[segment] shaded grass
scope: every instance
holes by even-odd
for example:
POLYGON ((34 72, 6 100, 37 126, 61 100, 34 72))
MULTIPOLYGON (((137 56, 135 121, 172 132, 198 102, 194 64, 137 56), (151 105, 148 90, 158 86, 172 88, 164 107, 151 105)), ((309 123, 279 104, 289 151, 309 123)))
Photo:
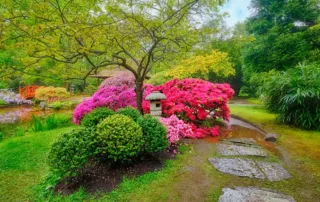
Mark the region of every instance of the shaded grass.
POLYGON ((48 172, 48 167, 45 160, 51 145, 61 133, 71 131, 74 127, 70 127, 66 128, 58 129, 46 132, 32 133, 28 133, 22 137, 11 138, 0 143, 0 201, 4 202, 9 201, 27 201, 33 194, 31 188, 32 185, 38 184, 41 180, 48 172))

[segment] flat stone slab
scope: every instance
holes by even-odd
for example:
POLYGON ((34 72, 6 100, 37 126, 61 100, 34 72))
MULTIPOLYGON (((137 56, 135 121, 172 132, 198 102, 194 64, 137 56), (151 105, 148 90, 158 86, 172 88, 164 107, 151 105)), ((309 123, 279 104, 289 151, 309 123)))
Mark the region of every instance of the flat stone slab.
POLYGON ((291 178, 292 177, 288 171, 282 167, 282 165, 278 163, 274 163, 261 161, 255 161, 250 159, 236 158, 208 158, 209 162, 218 170, 221 172, 230 174, 238 176, 245 177, 260 179, 265 179, 271 181, 279 181, 285 179, 291 178))
POLYGON ((282 179, 287 179, 292 177, 289 172, 278 163, 274 163, 261 161, 258 161, 256 162, 259 167, 263 173, 265 173, 268 180, 271 181, 278 181, 282 179))
POLYGON ((252 145, 257 145, 256 141, 252 138, 232 138, 224 140, 230 142, 235 143, 245 144, 252 145))
POLYGON ((218 170, 221 172, 239 176, 252 178, 265 179, 265 178, 264 174, 260 171, 255 162, 249 159, 235 158, 209 158, 210 163, 218 170))
POLYGON ((259 147, 253 146, 245 146, 230 144, 223 144, 219 143, 221 144, 217 144, 217 153, 221 155, 225 155, 228 156, 232 155, 247 156, 257 156, 264 157, 268 156, 268 153, 266 151, 259 147))
POLYGON ((235 187, 234 189, 230 188, 223 188, 222 190, 223 194, 220 197, 218 202, 295 202, 294 198, 290 196, 274 190, 261 188, 253 187, 235 187))

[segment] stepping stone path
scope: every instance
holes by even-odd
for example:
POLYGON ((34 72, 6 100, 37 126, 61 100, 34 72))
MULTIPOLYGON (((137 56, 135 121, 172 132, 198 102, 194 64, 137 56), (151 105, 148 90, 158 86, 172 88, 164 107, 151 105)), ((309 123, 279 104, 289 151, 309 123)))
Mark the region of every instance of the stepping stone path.
MULTIPOLYGON (((229 158, 208 158, 209 162, 218 170, 221 172, 243 177, 247 177, 255 179, 259 179, 271 181, 278 181, 290 178, 292 177, 288 171, 279 163, 270 162, 259 160, 255 160, 243 157, 246 156, 267 157, 269 153, 259 146, 257 144, 252 138, 235 138, 233 139, 229 139, 221 143, 217 144, 217 154, 224 156, 234 156, 229 158)), ((219 202, 291 202, 295 201, 292 197, 273 190, 254 187, 235 187, 234 189, 230 188, 223 188, 223 194, 219 197, 219 202)))
POLYGON ((228 188, 223 188, 223 193, 220 197, 218 202, 295 202, 294 198, 290 196, 284 194, 273 190, 253 187, 235 187, 234 189, 228 188))
POLYGON ((268 153, 259 147, 250 145, 246 146, 231 144, 217 144, 217 153, 221 155, 223 155, 230 156, 228 155, 235 156, 239 155, 242 156, 257 156, 264 157, 268 156, 268 153))

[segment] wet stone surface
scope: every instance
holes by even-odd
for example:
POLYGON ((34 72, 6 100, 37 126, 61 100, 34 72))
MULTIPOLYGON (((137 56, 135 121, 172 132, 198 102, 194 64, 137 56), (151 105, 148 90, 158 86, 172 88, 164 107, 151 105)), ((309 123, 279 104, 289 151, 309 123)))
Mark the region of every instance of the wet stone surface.
POLYGON ((268 153, 266 151, 259 147, 250 145, 244 145, 226 144, 217 144, 217 153, 221 155, 232 156, 232 155, 247 156, 255 156, 264 157, 268 156, 268 153))
POLYGON ((218 170, 221 172, 230 174, 238 176, 245 177, 260 179, 266 179, 270 181, 279 181, 285 179, 291 178, 291 175, 280 164, 261 161, 255 161, 250 159, 236 158, 209 158, 209 162, 218 170))
POLYGON ((257 145, 256 141, 252 138, 231 138, 226 140, 228 142, 243 144, 252 145, 257 145))
POLYGON ((219 197, 219 202, 295 202, 294 198, 290 196, 284 194, 273 190, 254 187, 235 187, 234 189, 230 188, 223 188, 223 194, 219 197))

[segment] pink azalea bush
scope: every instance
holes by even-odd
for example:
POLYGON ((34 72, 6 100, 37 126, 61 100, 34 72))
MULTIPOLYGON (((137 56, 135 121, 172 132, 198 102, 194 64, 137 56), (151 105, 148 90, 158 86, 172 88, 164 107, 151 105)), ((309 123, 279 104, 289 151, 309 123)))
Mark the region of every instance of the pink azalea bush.
MULTIPOLYGON (((219 127, 217 126, 209 128, 200 126, 203 120, 204 120, 209 116, 215 119, 221 118, 228 121, 230 116, 230 111, 227 105, 228 100, 232 98, 234 92, 229 84, 214 84, 210 82, 199 79, 186 79, 180 80, 174 79, 162 85, 153 87, 150 86, 145 89, 147 95, 153 91, 160 91, 166 95, 167 99, 162 101, 162 111, 165 116, 169 117, 174 114, 185 121, 187 123, 191 125, 193 133, 188 137, 193 138, 202 138, 208 135, 215 136, 219 135, 219 127)), ((145 113, 148 113, 150 109, 149 101, 144 100, 143 105, 143 109, 145 113)))
POLYGON ((113 86, 123 86, 125 85, 129 87, 130 88, 134 88, 135 86, 135 78, 133 74, 131 72, 127 71, 120 71, 118 72, 117 72, 110 78, 105 79, 101 84, 100 83, 99 89, 106 87, 113 86))
POLYGON ((193 133, 191 125, 185 123, 176 116, 174 115, 172 115, 168 118, 161 118, 160 121, 167 129, 167 138, 171 145, 177 142, 182 138, 187 137, 189 137, 193 135, 193 133))

